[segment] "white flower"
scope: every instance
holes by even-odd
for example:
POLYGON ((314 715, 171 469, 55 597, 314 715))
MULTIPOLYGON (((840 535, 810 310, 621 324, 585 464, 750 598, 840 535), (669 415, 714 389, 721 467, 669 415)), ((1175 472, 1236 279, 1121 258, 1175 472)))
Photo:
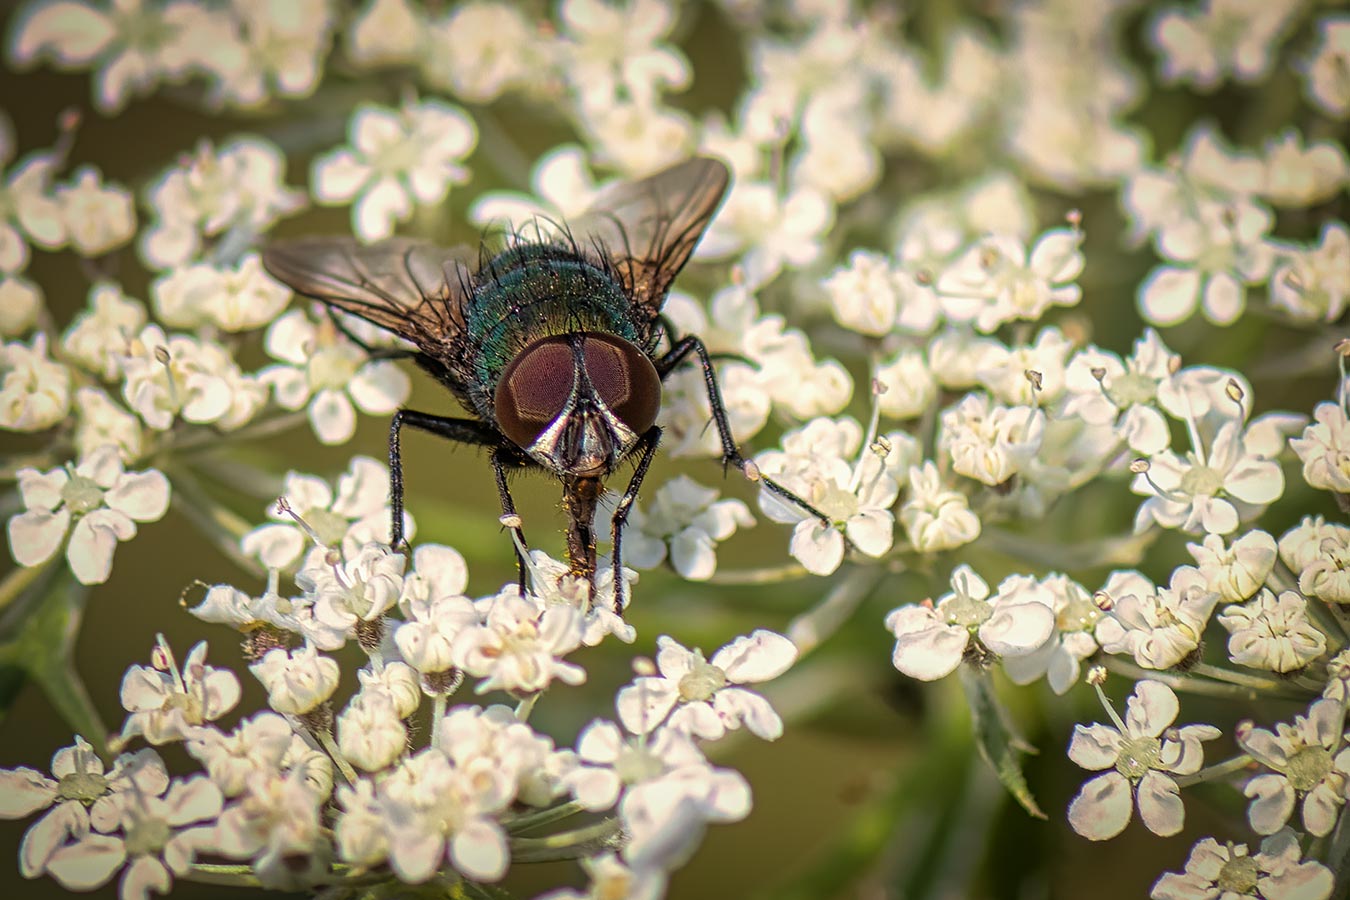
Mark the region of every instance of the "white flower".
POLYGON ((1083 269, 1084 257, 1081 251, 1082 233, 1070 227, 1046 231, 1028 251, 1020 239, 995 234, 973 244, 939 276, 936 287, 946 316, 952 322, 973 322, 981 333, 990 333, 1007 321, 1039 319, 1052 305, 1073 306, 1081 300, 1082 291, 1074 282, 1083 269))
POLYGON ((693 150, 693 127, 687 114, 670 106, 618 100, 611 105, 585 107, 579 111, 582 134, 588 145, 594 147, 596 161, 625 173, 635 174, 648 173, 678 162, 693 150))
MULTIPOLYGON (((951 573, 952 592, 944 595, 934 605, 931 601, 899 607, 887 615, 884 626, 897 637, 891 663, 903 674, 925 681, 937 680, 953 672, 968 655, 976 657, 1026 655, 1038 649, 1050 638, 1055 626, 1055 615, 1049 603, 1013 592, 1005 596, 1001 585, 999 594, 990 598, 988 585, 968 565, 962 564, 951 573)), ((1011 589, 1017 585, 1010 582, 1005 585, 1011 589)))
POLYGON ((363 692, 356 694, 336 719, 337 742, 343 756, 356 767, 366 771, 378 771, 393 764, 408 748, 409 733, 390 697, 381 692, 363 692))
POLYGON ((1296 129, 1290 128, 1265 143, 1265 177, 1260 194, 1275 206, 1292 207, 1310 207, 1326 201, 1338 193, 1350 175, 1350 162, 1342 145, 1331 141, 1317 141, 1304 149, 1302 136, 1296 129))
POLYGON ((1140 506, 1135 519, 1135 533, 1143 532, 1154 522, 1166 528, 1176 528, 1191 534, 1228 534, 1237 529, 1243 518, 1250 518, 1284 493, 1284 477, 1279 464, 1251 446, 1241 422, 1228 421, 1218 429, 1206 453, 1196 430, 1192 428, 1192 449, 1184 459, 1169 449, 1161 451, 1148 459, 1132 481, 1131 491, 1147 497, 1140 506))
POLYGON ((335 18, 333 8, 324 0, 294 0, 280 5, 265 0, 238 0, 231 9, 238 32, 232 47, 224 42, 213 50, 208 64, 215 81, 210 99, 245 107, 259 106, 268 100, 275 84, 275 93, 284 97, 309 96, 316 88, 330 41, 330 33, 335 18))
POLYGON ((155 431, 167 431, 178 416, 193 424, 212 424, 228 432, 245 424, 267 403, 267 386, 257 378, 241 373, 237 364, 220 344, 183 335, 167 336, 159 326, 151 324, 145 327, 132 341, 120 363, 125 380, 122 391, 126 403, 155 431))
POLYGON ((6 274, 0 269, 0 338, 15 337, 28 332, 36 323, 38 314, 43 307, 43 296, 38 284, 20 276, 6 274))
POLYGON ((71 372, 66 366, 48 358, 46 333, 37 333, 28 345, 18 342, 0 345, 0 428, 12 431, 39 431, 49 428, 65 419, 69 411, 71 395, 71 372))
POLYGON ((1333 322, 1340 318, 1350 301, 1350 228, 1338 221, 1323 224, 1319 245, 1305 247, 1298 244, 1279 247, 1276 264, 1269 281, 1270 304, 1283 310, 1299 322, 1333 322))
POLYGON ((65 354, 106 381, 112 381, 121 374, 121 358, 128 354, 132 342, 146 324, 148 315, 143 303, 125 295, 121 287, 115 284, 104 282, 92 286, 89 293, 87 309, 78 314, 64 332, 61 345, 65 354))
POLYGON ((1034 343, 1017 345, 1006 349, 993 349, 986 356, 976 374, 979 382, 1000 402, 1013 405, 1036 406, 1051 406, 1064 392, 1066 385, 1066 364, 1073 345, 1060 329, 1049 325, 1038 332, 1034 343), (1035 372, 1034 379, 1027 374, 1035 372))
POLYGON ((760 507, 771 520, 795 525, 789 551, 813 574, 826 575, 836 570, 843 560, 846 540, 860 552, 877 558, 892 547, 895 517, 891 510, 900 492, 894 472, 903 471, 904 449, 913 445, 906 436, 878 438, 865 445, 861 426, 849 417, 835 420, 817 419, 783 436, 783 451, 766 451, 755 458, 761 472, 806 501, 830 519, 828 524, 761 486, 760 507), (854 464, 844 458, 858 453, 854 464))
POLYGON ((543 605, 514 593, 505 592, 493 599, 483 624, 466 625, 455 637, 451 652, 455 664, 471 675, 483 678, 475 689, 480 694, 496 689, 530 693, 543 690, 556 678, 568 684, 581 684, 587 676, 583 668, 561 658, 581 646, 582 614, 578 608, 560 604, 543 605))
POLYGON ((74 402, 76 417, 74 445, 79 458, 87 458, 102 445, 112 445, 116 447, 124 463, 139 459, 143 453, 144 430, 139 419, 96 388, 83 387, 76 391, 74 402))
POLYGON ((1287 827, 1262 841, 1261 852, 1252 857, 1246 844, 1220 843, 1212 838, 1205 838, 1196 843, 1189 856, 1183 873, 1165 873, 1153 886, 1150 896, 1153 900, 1200 900, 1205 897, 1220 900, 1236 900, 1241 897, 1257 897, 1269 900, 1330 900, 1335 887, 1333 872, 1320 863, 1312 860, 1301 862, 1302 854, 1298 836, 1287 827))
POLYGON ((855 251, 849 258, 848 265, 835 271, 822 285, 829 297, 834 318, 843 326, 864 335, 881 336, 889 334, 895 326, 902 301, 900 280, 887 258, 879 254, 865 251, 855 251))
POLYGON ((1029 576, 1010 576, 1000 584, 998 595, 1006 600, 1029 598, 1047 604, 1055 615, 1055 627, 1047 641, 1029 654, 1004 657, 1003 668, 1014 684, 1029 684, 1043 676, 1057 696, 1067 693, 1078 681, 1081 662, 1099 649, 1093 633, 1102 612, 1084 588, 1064 575, 1052 575, 1039 581, 1029 576))
POLYGON ((1305 595, 1336 603, 1350 603, 1350 528, 1336 523, 1326 523, 1322 516, 1306 517, 1279 540, 1280 557, 1298 577, 1299 589, 1305 595))
POLYGON ((660 42, 670 34, 677 18, 675 9, 657 0, 635 0, 614 4, 591 0, 563 0, 558 9, 562 35, 559 49, 561 71, 576 93, 583 108, 592 109, 612 105, 620 97, 645 106, 651 105, 663 90, 681 89, 688 84, 691 75, 688 61, 678 49, 660 42))
POLYGON ((1283 827, 1292 814, 1298 798, 1302 798, 1302 823, 1305 830, 1317 836, 1327 836, 1335 825, 1341 807, 1346 801, 1346 786, 1350 781, 1350 750, 1343 735, 1345 710, 1340 701, 1322 698, 1311 705, 1306 716, 1296 716, 1293 725, 1278 723, 1274 731, 1252 727, 1250 722, 1240 723, 1236 732, 1238 744, 1264 766, 1274 771, 1255 776, 1247 782, 1243 792, 1253 800, 1248 811, 1249 824, 1259 834, 1273 834, 1283 827))
POLYGON ((283 363, 267 367, 259 373, 259 378, 274 389, 277 402, 284 408, 295 410, 308 405, 308 417, 315 433, 324 444, 339 444, 348 441, 355 432, 356 418, 353 403, 367 414, 382 415, 394 412, 405 402, 412 388, 408 375, 390 360, 370 360, 366 352, 343 336, 329 320, 316 325, 302 310, 293 310, 274 322, 267 330, 265 344, 268 353, 283 363))
POLYGON ((320 654, 312 644, 307 643, 304 647, 291 650, 279 648, 268 651, 260 661, 251 664, 249 668, 267 690, 269 705, 279 713, 294 715, 302 715, 315 709, 332 695, 338 685, 339 669, 336 660, 320 654))
POLYGON ((1155 240, 1157 252, 1169 262, 1155 268, 1139 287, 1137 302, 1144 319, 1153 325, 1172 326, 1189 319, 1199 304, 1206 318, 1217 325, 1230 325, 1244 313, 1247 287, 1266 280, 1274 263, 1274 248, 1266 237, 1274 218, 1267 209, 1245 201, 1201 201, 1191 206, 1189 214, 1161 228, 1155 240))
POLYGON ((882 414, 901 420, 917 418, 937 402, 938 386, 934 371, 921 350, 901 350, 894 359, 881 365, 875 372, 875 380, 886 389, 876 398, 882 414))
MULTIPOLYGON (((269 504, 267 516, 275 521, 252 530, 242 538, 240 546, 244 553, 256 558, 268 568, 287 569, 301 559, 308 541, 314 539, 317 548, 340 548, 345 556, 354 556, 360 546, 371 541, 388 542, 390 525, 388 468, 385 464, 367 456, 355 456, 344 474, 337 479, 335 487, 320 478, 291 471, 285 477, 282 495, 294 517, 269 504)), ((412 518, 404 512, 404 534, 410 538, 416 533, 412 518)))
POLYGON ((350 149, 339 149, 316 159, 310 177, 315 200, 330 206, 356 201, 352 211, 353 230, 364 241, 375 241, 392 235, 394 223, 408 220, 415 204, 430 205, 444 201, 452 184, 467 182, 468 172, 459 164, 474 148, 478 136, 472 120, 458 107, 432 100, 406 104, 400 111, 366 104, 357 108, 349 123, 350 149))
MULTIPOLYGON (((51 180, 61 161, 54 153, 33 153, 8 170, 7 177, 0 181, 0 272, 17 273, 26 267, 30 254, 29 243, 51 251, 66 242, 65 224, 60 204, 51 196, 51 180)), ((9 162, 10 155, 0 132, 0 167, 9 162)), ((8 119, 0 119, 7 126, 8 119)))
POLYGON ((1106 840, 1119 834, 1127 826, 1137 802, 1141 820, 1150 831, 1163 836, 1175 835, 1183 828, 1184 808, 1178 795, 1179 789, 1171 775, 1190 775, 1199 771, 1203 763, 1202 741, 1216 739, 1221 731, 1210 725, 1171 726, 1179 711, 1177 698, 1170 688, 1156 681, 1140 680, 1127 703, 1126 719, 1122 722, 1102 697, 1103 703, 1117 727, 1096 724, 1089 726, 1076 725, 1068 752, 1069 759, 1087 770, 1111 770, 1086 782, 1069 806, 1068 819, 1075 831, 1091 840, 1106 840))
MULTIPOLYGON (((394 640, 404 660, 420 673, 433 674, 448 672, 455 664, 453 650, 455 639, 466 627, 481 625, 481 617, 471 601, 459 593, 463 586, 457 589, 436 588, 421 597, 406 598, 401 604, 405 608, 406 621, 398 625, 394 633, 394 640)), ((419 568, 424 568, 428 546, 415 550, 415 559, 419 568)))
POLYGON ((1181 359, 1165 346, 1154 329, 1146 328, 1143 336, 1135 342, 1133 355, 1123 361, 1115 354, 1092 346, 1076 354, 1065 369, 1065 385, 1069 394, 1062 413, 1065 417, 1078 416, 1093 425, 1112 423, 1117 434, 1137 453, 1154 454, 1170 445, 1171 437, 1167 421, 1156 405, 1158 386, 1171 377, 1181 359))
POLYGON ((711 224, 700 247, 700 255, 712 258, 723 257, 743 252, 742 262, 747 286, 753 289, 769 282, 786 266, 802 267, 814 261, 822 250, 821 237, 833 222, 834 210, 829 200, 817 191, 800 187, 784 198, 773 184, 760 181, 739 181, 733 185, 721 211, 711 224))
POLYGON ((234 267, 218 267, 207 263, 177 267, 156 281, 151 289, 158 319, 166 325, 179 328, 195 328, 205 325, 214 325, 227 332, 238 332, 259 328, 272 322, 290 300, 291 292, 264 272, 257 253, 248 253, 234 267))
POLYGON ((681 474, 660 487, 647 507, 634 507, 624 534, 626 561, 639 568, 654 568, 669 556, 671 565, 681 576, 694 581, 707 580, 716 570, 716 543, 732 536, 739 527, 750 527, 755 521, 742 501, 733 499, 717 500, 719 491, 705 487, 681 474))
POLYGON ((412 6, 408 0, 367 0, 344 33, 344 45, 347 57, 355 65, 365 67, 414 64, 418 62, 422 45, 422 33, 426 26, 420 14, 421 10, 412 6))
POLYGON ((1276 596, 1272 591, 1263 589, 1252 601, 1244 605, 1226 607, 1217 619, 1230 634, 1228 645, 1230 657, 1234 663, 1281 673, 1299 670, 1322 655, 1326 649, 1326 637, 1308 620, 1306 600, 1297 592, 1285 591, 1276 596))
POLYGON ((73 468, 56 468, 45 474, 27 467, 16 474, 26 511, 8 520, 8 535, 15 560, 25 566, 37 566, 54 556, 69 531, 66 556, 73 573, 82 584, 104 583, 111 573, 112 558, 117 542, 131 539, 136 533, 136 522, 158 521, 168 509, 170 488, 168 480, 158 470, 125 473, 116 445, 103 445, 73 468))
POLYGON ((512 4, 490 0, 472 0, 456 6, 428 24, 424 35, 425 45, 432 49, 424 53, 421 60, 421 72, 429 86, 446 90, 470 103, 488 103, 512 88, 540 88, 539 79, 553 80, 547 66, 555 45, 543 38, 525 12, 512 4))
POLYGON ((1170 6, 1158 11, 1151 19, 1149 33, 1150 40, 1161 56, 1161 76, 1166 83, 1190 83, 1204 91, 1214 90, 1229 74, 1237 82, 1252 83, 1261 80, 1269 71, 1277 45, 1284 39, 1296 8, 1293 4, 1260 2, 1256 0, 1209 0, 1188 8, 1170 6))
POLYGON ((94 83, 94 105, 103 113, 117 113, 131 97, 150 93, 160 81, 178 82, 205 48, 234 43, 230 18, 190 2, 150 3, 145 0, 118 0, 112 9, 101 8, 83 0, 57 0, 30 5, 12 27, 9 49, 11 60, 23 67, 46 57, 59 69, 70 70, 97 67, 94 83))
POLYGON ((290 725, 282 716, 271 712, 260 712, 243 721, 228 735, 215 728, 197 728, 192 730, 185 745, 188 752, 201 763, 212 780, 228 798, 242 795, 251 783, 281 770, 283 761, 291 745, 294 734, 290 725))
POLYGON ((582 859, 578 862, 589 880, 588 890, 581 891, 570 888, 561 888, 541 894, 536 900, 605 900, 619 896, 632 900, 660 900, 665 894, 668 877, 662 869, 654 867, 641 867, 625 865, 613 852, 606 852, 596 856, 582 859))
POLYGON ((1331 15, 1322 18, 1317 22, 1318 42, 1301 70, 1305 77, 1304 90, 1309 99, 1327 115, 1343 119, 1350 115, 1350 80, 1345 74, 1350 68, 1350 17, 1331 15))
POLYGON ((536 222, 547 230, 552 222, 539 218, 554 219, 564 223, 580 216, 589 210, 600 189, 587 163, 587 151, 577 144, 563 144, 541 156, 534 166, 531 175, 531 194, 501 191, 490 191, 479 195, 470 208, 469 219, 476 225, 486 228, 506 222, 519 229, 528 221, 531 234, 536 222))
POLYGON ((976 386, 978 371, 983 368, 987 359, 1007 350, 997 339, 980 337, 969 326, 949 326, 932 337, 928 347, 928 357, 930 366, 940 386, 956 390, 964 390, 976 386))
POLYGON ((1031 463, 1040 449, 1045 436, 1046 414, 1036 407, 995 405, 982 393, 971 393, 942 414, 938 447, 951 455, 953 471, 990 486, 1003 485, 1031 463))
POLYGON ((1341 403, 1322 402, 1314 410, 1316 424, 1307 426, 1301 438, 1290 439, 1290 445, 1303 463, 1303 478, 1313 487, 1342 494, 1350 494, 1350 422, 1341 403))
POLYGON ((34 878, 46 871, 49 862, 64 855, 68 839, 87 835, 94 822, 108 830, 115 826, 119 810, 126 798, 120 796, 123 792, 159 795, 169 784, 169 776, 163 762, 154 750, 147 748, 136 753, 119 755, 110 769, 106 769, 92 745, 77 736, 74 744, 56 751, 51 763, 52 779, 30 768, 0 769, 0 820, 25 817, 44 809, 49 811, 29 828, 19 848, 19 871, 25 878, 34 878))
POLYGON ((1195 567, 1183 566, 1174 571, 1168 588, 1156 588, 1136 572, 1113 572, 1101 592, 1109 604, 1108 615, 1099 622, 1096 631, 1097 640, 1107 653, 1129 653, 1141 667, 1153 669, 1165 669, 1177 665, 1198 648, 1206 625, 1221 595, 1209 588, 1206 578, 1195 567))
POLYGON ((129 713, 119 738, 125 742, 138 735, 151 744, 158 745, 189 738, 197 727, 225 715, 239 702, 241 688, 237 678, 231 670, 206 666, 207 644, 201 641, 192 648, 183 668, 179 669, 167 644, 161 637, 154 653, 154 666, 133 665, 123 676, 120 693, 122 706, 129 713))
POLYGON ((249 860, 262 885, 277 888, 294 884, 298 874, 289 867, 295 863, 314 859, 318 853, 327 852, 329 839, 324 835, 321 809, 329 793, 308 778, 302 768, 296 767, 281 775, 273 771, 250 780, 244 793, 230 803, 220 815, 211 851, 231 858, 249 860))
POLYGON ((911 545, 920 553, 933 553, 965 545, 975 540, 980 534, 981 524, 977 515, 971 510, 966 496, 944 484, 942 476, 936 464, 930 460, 917 467, 910 467, 908 475, 909 495, 899 510, 899 519, 904 526, 911 545))
POLYGON ((529 806, 546 807, 566 791, 564 784, 567 774, 575 768, 575 755, 569 750, 555 751, 552 739, 536 733, 507 706, 498 704, 487 707, 464 705, 453 708, 437 723, 440 745, 454 766, 467 771, 488 770, 508 795, 529 806))
POLYGON ((1211 591, 1216 591, 1225 602, 1238 603, 1252 596, 1265 582, 1272 571, 1277 558, 1277 547, 1275 539, 1264 531, 1254 530, 1235 540, 1230 547, 1225 547, 1223 539, 1217 535, 1207 535, 1202 544, 1187 545, 1211 591))
MULTIPOLYGON (((383 616, 399 602, 403 587, 404 556, 393 552, 385 545, 373 542, 359 546, 355 553, 340 560, 329 558, 304 567, 295 576, 295 583, 313 603, 314 623, 329 635, 359 639, 366 647, 379 630, 383 616)), ((331 642, 324 642, 324 649, 333 649, 331 642)))
POLYGON ((103 186, 101 173, 93 167, 82 167, 76 173, 71 185, 58 185, 53 195, 60 205, 67 238, 72 249, 81 255, 90 257, 99 256, 127 242, 134 236, 136 225, 133 197, 129 191, 117 185, 103 186))
POLYGON ((219 237, 224 244, 228 235, 239 230, 245 237, 263 231, 279 217, 294 211, 304 204, 304 195, 284 186, 285 159, 280 149, 270 142, 246 135, 229 141, 216 150, 207 139, 200 140, 194 153, 159 177, 146 191, 146 203, 156 218, 142 231, 139 243, 141 257, 151 269, 164 270, 176 267, 200 256, 204 239, 219 237))
POLYGON ((740 636, 705 660, 701 650, 688 650, 668 636, 658 637, 656 662, 661 675, 640 677, 619 691, 615 702, 621 722, 632 734, 645 734, 662 725, 710 740, 717 740, 744 724, 750 732, 765 740, 775 740, 782 734, 782 721, 763 696, 742 686, 777 678, 796 661, 797 649, 788 638, 760 628, 748 636, 740 636))
MULTIPOLYGON (((622 597, 615 599, 615 570, 610 559, 600 558, 597 563, 597 573, 593 579, 577 575, 568 563, 551 558, 543 551, 531 550, 526 561, 528 580, 527 596, 534 602, 545 606, 560 605, 576 610, 581 616, 581 642, 586 646, 597 646, 610 633, 627 644, 636 640, 637 630, 623 619, 621 604, 625 607, 632 596, 632 586, 638 579, 638 573, 625 566, 621 572, 622 597)), ((509 583, 496 596, 519 596, 519 585, 509 583)), ((478 603, 492 603, 492 597, 478 603)))

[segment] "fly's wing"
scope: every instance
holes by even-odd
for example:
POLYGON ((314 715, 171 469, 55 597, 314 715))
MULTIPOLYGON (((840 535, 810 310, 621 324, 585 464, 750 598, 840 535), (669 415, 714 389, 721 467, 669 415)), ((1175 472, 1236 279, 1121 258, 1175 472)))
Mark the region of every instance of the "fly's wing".
POLYGON ((630 296, 647 317, 654 320, 676 275, 684 267, 717 209, 728 187, 729 175, 726 165, 714 158, 694 157, 641 180, 617 184, 602 192, 586 214, 568 224, 574 238, 580 247, 594 247, 607 257, 630 296))
POLYGON ((425 353, 435 355, 463 331, 472 278, 467 262, 477 257, 466 247, 445 248, 414 239, 392 239, 365 246, 349 236, 290 238, 267 243, 262 250, 262 263, 268 272, 297 293, 318 300, 370 322, 416 344, 425 353))

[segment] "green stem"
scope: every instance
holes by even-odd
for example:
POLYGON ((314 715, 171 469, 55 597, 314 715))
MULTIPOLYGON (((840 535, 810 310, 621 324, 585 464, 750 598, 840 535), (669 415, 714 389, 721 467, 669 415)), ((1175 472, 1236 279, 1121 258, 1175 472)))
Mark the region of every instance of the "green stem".
POLYGON ((181 465, 164 469, 173 486, 171 505, 190 520, 224 556, 246 571, 260 578, 266 577, 266 572, 256 561, 243 553, 239 545, 240 539, 252 529, 251 524, 215 500, 191 471, 181 465))
POLYGON ((198 883, 215 885, 261 887, 261 883, 249 866, 238 865, 194 863, 187 872, 178 877, 198 883))
POLYGON ((329 730, 316 728, 311 732, 332 760, 349 785, 355 785, 359 777, 352 766, 345 758, 329 730))
POLYGON ((209 450, 218 448, 225 439, 234 442, 257 439, 290 430, 306 421, 307 411, 302 409, 291 412, 285 412, 272 418, 263 418, 232 432, 222 433, 212 428, 202 427, 185 432, 181 439, 167 441, 160 451, 170 451, 176 459, 182 459, 184 454, 198 450, 209 450))
POLYGON ((1109 671, 1137 680, 1149 679, 1162 683, 1177 691, 1196 694, 1254 701, 1264 696, 1271 696, 1302 701, 1309 699, 1306 692, 1293 690, 1282 684, 1277 683, 1277 688, 1264 692, 1252 687, 1204 679, 1199 679, 1169 671, 1146 669, 1120 658, 1104 655, 1099 660, 1109 671))
POLYGON ((51 558, 37 565, 30 567, 20 567, 13 570, 0 581, 0 611, 5 610, 17 598, 55 564, 61 554, 54 554, 51 558))
POLYGON ((1288 683, 1274 679, 1251 675, 1223 668, 1205 663, 1198 663, 1189 668, 1190 673, 1233 684, 1265 691, 1283 688, 1288 683))
POLYGON ((437 691, 432 697, 432 709, 430 725, 431 730, 430 745, 431 749, 439 749, 441 730, 440 724, 444 718, 447 706, 448 694, 443 691, 437 691))
POLYGON ((1173 776, 1175 782, 1181 787, 1185 787, 1208 781, 1217 780, 1247 768, 1252 762, 1252 756, 1244 754, 1232 759, 1206 767, 1191 775, 1181 776, 1173 776))
POLYGON ((786 634, 798 648, 798 660, 812 651, 836 632, 852 615, 885 575, 885 571, 870 567, 853 567, 843 580, 836 584, 821 602, 792 620, 786 630, 786 634))
POLYGON ((567 818, 585 811, 585 807, 576 801, 569 801, 560 804, 530 813, 525 813, 513 818, 504 819, 503 824, 511 833, 516 834, 520 833, 567 818))
POLYGON ((801 579, 809 573, 799 564, 789 564, 784 566, 724 571, 717 572, 709 579, 709 583, 723 585, 753 585, 772 584, 801 579))
POLYGON ((522 722, 526 722, 530 716, 541 692, 537 691, 520 700, 516 708, 515 713, 516 718, 522 722))
POLYGON ((511 857, 514 862, 536 862, 572 859, 591 854, 612 844, 621 831, 619 820, 612 818, 607 818, 593 825, 540 838, 524 838, 516 837, 510 839, 511 857))

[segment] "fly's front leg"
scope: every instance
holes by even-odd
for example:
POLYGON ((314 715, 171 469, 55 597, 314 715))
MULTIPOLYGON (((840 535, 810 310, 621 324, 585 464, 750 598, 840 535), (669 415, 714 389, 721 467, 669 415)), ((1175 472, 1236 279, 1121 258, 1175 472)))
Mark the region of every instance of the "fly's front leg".
POLYGON ((404 547, 403 512, 404 481, 401 459, 401 428, 408 426, 460 443, 479 446, 496 446, 500 441, 499 436, 484 423, 473 420, 448 418, 407 409, 402 409, 395 413, 390 425, 389 446, 391 519, 391 547, 397 552, 404 547))
POLYGON ((702 371, 712 417, 722 446, 723 466, 733 465, 749 479, 794 505, 827 526, 833 525, 829 517, 804 499, 771 479, 762 475, 755 464, 742 455, 731 432, 727 414, 709 354, 701 339, 695 336, 688 336, 675 343, 671 351, 656 362, 657 372, 662 379, 691 353, 696 355, 702 371))
POLYGON ((625 491, 615 508, 612 518, 612 563, 614 594, 614 611, 621 616, 625 605, 623 593, 621 534, 632 506, 636 499, 642 483, 653 460, 662 434, 662 429, 655 425, 642 435, 637 446, 642 454, 625 491))
POLYGON ((506 467, 508 463, 518 462, 510 452, 499 446, 492 454, 491 459, 502 512, 501 523, 512 531, 514 538, 515 553, 518 561, 518 583, 521 595, 525 596, 527 589, 527 560, 524 554, 528 546, 523 532, 522 521, 515 509, 513 500, 508 487, 506 467))

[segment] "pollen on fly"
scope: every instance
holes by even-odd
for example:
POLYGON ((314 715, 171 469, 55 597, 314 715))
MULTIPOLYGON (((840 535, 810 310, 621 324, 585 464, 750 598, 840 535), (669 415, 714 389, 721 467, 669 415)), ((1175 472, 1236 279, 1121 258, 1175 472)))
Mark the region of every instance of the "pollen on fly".
POLYGON ((400 448, 402 428, 409 427, 489 450, 504 522, 512 531, 524 589, 526 537, 507 482, 510 473, 532 469, 548 471, 561 480, 569 567, 574 575, 593 580, 596 572, 595 514, 605 480, 626 460, 634 467, 611 520, 616 611, 623 611, 621 532, 663 433, 657 424, 663 379, 692 356, 702 368, 724 462, 826 522, 821 513, 780 485, 761 477, 735 444, 707 349, 697 336, 673 337, 662 326, 661 309, 675 276, 684 267, 725 194, 729 178, 723 162, 697 156, 641 180, 617 184, 602 192, 589 212, 544 234, 537 219, 532 240, 519 231, 508 234, 504 249, 445 247, 402 237, 364 246, 351 237, 309 237, 271 242, 263 250, 263 264, 272 275, 296 291, 390 331, 412 343, 415 363, 452 392, 470 416, 458 419, 404 408, 395 414, 390 429, 391 544, 401 546, 404 479, 400 448))

